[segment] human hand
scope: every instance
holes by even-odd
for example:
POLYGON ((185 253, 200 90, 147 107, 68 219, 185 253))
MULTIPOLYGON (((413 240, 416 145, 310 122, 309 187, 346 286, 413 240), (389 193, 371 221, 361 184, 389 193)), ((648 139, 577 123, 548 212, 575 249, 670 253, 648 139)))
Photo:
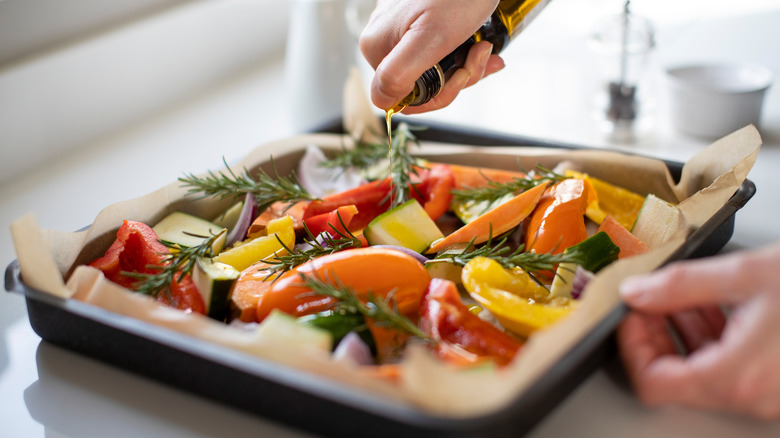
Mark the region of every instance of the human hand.
POLYGON ((621 286, 621 296, 633 310, 619 327, 618 340, 622 358, 639 399, 650 405, 677 404, 708 409, 735 412, 765 419, 780 418, 780 292, 780 245, 776 244, 761 250, 737 253, 706 259, 676 263, 649 275, 627 279, 621 286), (687 357, 678 354, 667 329, 667 320, 677 329, 689 353, 687 357), (729 306, 731 316, 725 320, 718 306, 729 306))
MULTIPOLYGON (((367 61, 376 70, 371 86, 371 97, 373 104, 382 109, 392 108, 412 91, 416 80, 428 69, 437 63, 475 33, 496 8, 499 0, 378 0, 377 5, 360 38, 360 48, 367 61)), ((455 72, 442 89, 438 96, 424 105, 406 108, 403 112, 407 114, 426 112, 445 107, 451 103, 462 89, 503 68, 503 60, 497 55, 491 54, 492 44, 483 41, 474 45, 470 50, 464 67, 455 72)))

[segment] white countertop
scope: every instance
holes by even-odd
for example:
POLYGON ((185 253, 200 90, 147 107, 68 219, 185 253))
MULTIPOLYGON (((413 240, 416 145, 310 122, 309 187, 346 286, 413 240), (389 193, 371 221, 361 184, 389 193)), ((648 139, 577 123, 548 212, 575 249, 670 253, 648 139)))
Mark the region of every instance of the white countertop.
MULTIPOLYGON (((90 223, 100 209, 115 201, 142 195, 174 180, 184 172, 198 172, 219 166, 223 156, 233 162, 258 145, 296 133, 284 93, 283 59, 279 56, 269 61, 254 64, 171 105, 153 110, 135 122, 88 139, 0 185, 0 224, 5 231, 13 220, 32 211, 45 229, 73 230, 90 223)), ((23 297, 0 292, 0 435, 12 437, 183 437, 306 436, 300 432, 157 383, 42 342, 29 326, 23 297)), ((505 54, 507 69, 465 93, 448 109, 418 118, 576 144, 610 146, 595 129, 587 111, 593 75, 587 72, 590 57, 578 26, 556 27, 566 13, 582 13, 572 0, 557 0, 505 54)), ((535 437, 699 436, 711 438, 739 436, 769 437, 780 436, 780 424, 678 408, 649 409, 642 406, 613 376, 611 363, 595 373, 532 431, 535 437)), ((671 0, 658 1, 655 7, 643 11, 659 22, 659 47, 656 67, 687 59, 732 59, 762 63, 780 75, 780 3, 755 0, 739 11, 705 7, 713 2, 696 1, 684 11, 671 0), (675 20, 661 19, 673 8, 675 20)), ((780 217, 778 197, 780 158, 780 86, 776 83, 767 95, 760 129, 765 142, 749 178, 757 184, 757 195, 736 215, 736 228, 726 251, 756 247, 780 239, 775 218, 780 217)), ((635 145, 619 145, 624 149, 683 161, 709 142, 676 134, 664 117, 663 83, 654 79, 658 98, 655 127, 635 145)), ((15 256, 8 232, 0 233, 0 261, 4 268, 15 256)), ((580 2, 582 9, 599 2, 580 2)), ((19 145, 2 144, 3 149, 19 145)))

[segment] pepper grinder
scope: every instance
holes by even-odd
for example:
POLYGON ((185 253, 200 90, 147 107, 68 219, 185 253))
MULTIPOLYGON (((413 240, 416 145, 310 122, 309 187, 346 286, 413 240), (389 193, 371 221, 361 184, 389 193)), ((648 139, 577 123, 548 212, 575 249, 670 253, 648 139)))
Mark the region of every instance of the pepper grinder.
POLYGON ((605 80, 600 100, 599 117, 603 131, 614 141, 629 143, 636 141, 639 133, 648 127, 651 122, 649 99, 646 93, 641 93, 640 84, 649 61, 649 56, 655 46, 655 33, 653 25, 649 20, 632 13, 630 6, 631 0, 625 0, 622 13, 608 17, 598 22, 591 38, 591 47, 600 55, 603 75, 605 80))

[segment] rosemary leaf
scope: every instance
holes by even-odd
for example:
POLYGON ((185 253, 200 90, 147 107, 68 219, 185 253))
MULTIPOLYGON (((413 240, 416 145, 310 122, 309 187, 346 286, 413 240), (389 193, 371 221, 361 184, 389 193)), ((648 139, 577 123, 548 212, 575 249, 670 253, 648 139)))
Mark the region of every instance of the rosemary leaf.
POLYGON ((387 144, 383 143, 372 143, 360 141, 356 141, 355 145, 352 149, 342 148, 341 152, 333 158, 324 161, 319 164, 320 167, 335 169, 346 169, 350 168, 363 169, 368 168, 387 158, 388 154, 387 144))
POLYGON ((171 250, 160 265, 150 265, 146 267, 158 271, 153 274, 128 272, 122 274, 139 280, 133 287, 136 292, 156 297, 161 293, 171 294, 169 288, 174 281, 179 282, 187 275, 193 272, 198 260, 211 258, 214 256, 213 249, 214 242, 220 237, 222 233, 210 236, 211 237, 189 234, 197 237, 201 237, 205 239, 201 244, 190 247, 163 240, 159 241, 171 250))
POLYGON ((327 233, 322 233, 322 243, 313 235, 304 222, 304 230, 307 235, 304 239, 304 244, 309 245, 308 249, 303 250, 298 247, 289 248, 277 235, 277 239, 287 252, 287 255, 275 255, 271 258, 263 260, 272 266, 265 269, 268 273, 267 278, 274 276, 279 277, 284 273, 302 264, 319 257, 352 248, 360 248, 362 245, 361 241, 350 232, 345 225, 338 211, 337 216, 346 234, 331 224, 329 224, 334 231, 339 236, 335 238, 327 233))
POLYGON ((553 271, 559 263, 569 263, 582 265, 586 262, 583 254, 577 250, 573 250, 558 254, 526 252, 523 244, 512 251, 506 246, 507 236, 494 243, 491 235, 484 245, 477 247, 473 244, 473 240, 460 252, 443 252, 427 263, 448 262, 463 266, 476 257, 486 257, 496 261, 507 269, 520 268, 532 276, 541 271, 553 271))
POLYGON ((517 177, 510 181, 502 183, 494 181, 488 181, 486 185, 482 187, 468 188, 452 191, 453 197, 453 201, 462 203, 469 202, 481 202, 485 201, 491 203, 508 194, 526 191, 536 186, 546 182, 556 183, 568 178, 549 170, 538 164, 536 171, 528 174, 526 177, 517 177))
POLYGON ((391 208, 398 206, 411 199, 411 190, 416 190, 415 186, 412 182, 412 175, 418 176, 420 170, 424 168, 421 159, 413 156, 409 150, 409 143, 420 144, 407 123, 400 123, 392 135, 392 141, 389 147, 389 156, 390 162, 389 175, 391 182, 391 190, 389 195, 391 203, 391 208))
POLYGON ((301 274, 301 279, 308 288, 312 289, 314 294, 327 296, 338 300, 338 309, 350 313, 358 313, 386 327, 401 331, 422 339, 427 342, 436 342, 427 335, 414 323, 399 312, 395 304, 392 291, 383 299, 369 292, 365 303, 358 297, 354 290, 340 282, 338 278, 324 279, 320 277, 301 274))
POLYGON ((255 194, 258 204, 258 211, 262 212, 276 202, 291 202, 317 199, 302 186, 293 172, 288 178, 279 176, 272 158, 273 176, 269 175, 260 168, 257 172, 257 180, 252 177, 246 168, 239 174, 234 173, 223 159, 227 173, 219 174, 209 170, 206 177, 199 177, 189 173, 179 179, 183 187, 188 187, 188 194, 197 195, 201 198, 214 197, 219 199, 230 198, 238 199, 249 193, 255 194))

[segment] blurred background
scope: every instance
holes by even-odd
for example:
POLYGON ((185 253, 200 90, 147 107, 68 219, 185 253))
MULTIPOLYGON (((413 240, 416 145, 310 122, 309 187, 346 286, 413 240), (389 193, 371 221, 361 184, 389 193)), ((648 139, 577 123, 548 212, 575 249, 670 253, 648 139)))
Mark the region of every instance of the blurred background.
MULTIPOLYGON (((341 116, 340 87, 349 68, 357 66, 367 87, 373 73, 356 51, 357 36, 372 7, 373 0, 137 0, 130 2, 94 0, 0 0, 0 227, 5 231, 16 218, 33 212, 43 228, 71 231, 89 224, 102 208, 116 201, 143 195, 175 180, 185 172, 197 173, 220 167, 223 159, 235 163, 258 145, 307 131, 341 116)), ((624 0, 555 0, 502 54, 508 67, 464 92, 448 109, 409 118, 416 121, 498 132, 571 144, 613 148, 684 161, 713 140, 680 132, 670 119, 667 67, 693 63, 735 62, 761 65, 780 76, 780 2, 773 0, 712 1, 708 0, 632 0, 631 13, 651 24, 653 43, 643 52, 634 78, 640 111, 629 135, 617 135, 605 116, 605 87, 618 61, 608 43, 598 38, 625 6, 624 0)), ((0 424, 11 425, 11 436, 225 436, 224 424, 231 424, 231 436, 299 435, 268 422, 201 400, 42 343, 28 325, 23 297, 0 294, 0 424)), ((630 394, 599 371, 535 431, 535 436, 564 436, 574 424, 579 436, 777 436, 777 428, 741 419, 682 411, 650 411, 638 404, 630 394), (609 423, 598 413, 611 412, 609 423)), ((780 88, 776 84, 767 90, 758 126, 765 142, 751 177, 759 188, 757 196, 737 215, 737 226, 728 250, 755 247, 778 238, 772 217, 779 212, 774 191, 780 182, 780 88)), ((0 232, 0 259, 5 267, 15 256, 9 233, 0 232)))
MULTIPOLYGON (((223 126, 228 132, 220 147, 242 151, 267 139, 316 127, 316 112, 324 118, 337 117, 340 104, 330 103, 337 113, 322 108, 320 93, 332 96, 348 63, 361 67, 367 84, 372 74, 352 45, 373 4, 374 0, 142 0, 131 2, 104 2, 97 0, 0 0, 0 179, 11 179, 47 160, 155 119, 185 105, 204 103, 226 89, 247 86, 242 93, 247 103, 234 112, 229 123, 213 117, 209 124, 223 126), (306 82, 318 87, 305 90, 312 102, 301 102, 293 90, 300 90, 306 82), (333 38, 345 37, 345 45, 337 46, 333 38), (241 134, 241 146, 229 140, 241 134), (340 66, 326 65, 337 57, 340 66)), ((416 118, 475 124, 488 129, 589 144, 637 144, 656 149, 671 139, 664 114, 663 67, 682 62, 740 61, 763 64, 777 71, 779 60, 766 58, 767 48, 777 48, 777 39, 769 37, 780 18, 776 1, 746 0, 736 4, 727 2, 658 0, 631 2, 631 12, 653 24, 655 44, 639 70, 639 96, 646 110, 636 139, 605 138, 598 119, 599 89, 617 59, 594 45, 593 36, 607 17, 622 13, 623 0, 554 0, 532 25, 503 52, 507 70, 467 91, 448 109, 416 118)), ((779 108, 765 107, 765 117, 777 118, 779 108)), ((170 149, 202 147, 191 144, 170 144, 170 149)), ((769 93, 780 93, 776 86, 769 93)))

